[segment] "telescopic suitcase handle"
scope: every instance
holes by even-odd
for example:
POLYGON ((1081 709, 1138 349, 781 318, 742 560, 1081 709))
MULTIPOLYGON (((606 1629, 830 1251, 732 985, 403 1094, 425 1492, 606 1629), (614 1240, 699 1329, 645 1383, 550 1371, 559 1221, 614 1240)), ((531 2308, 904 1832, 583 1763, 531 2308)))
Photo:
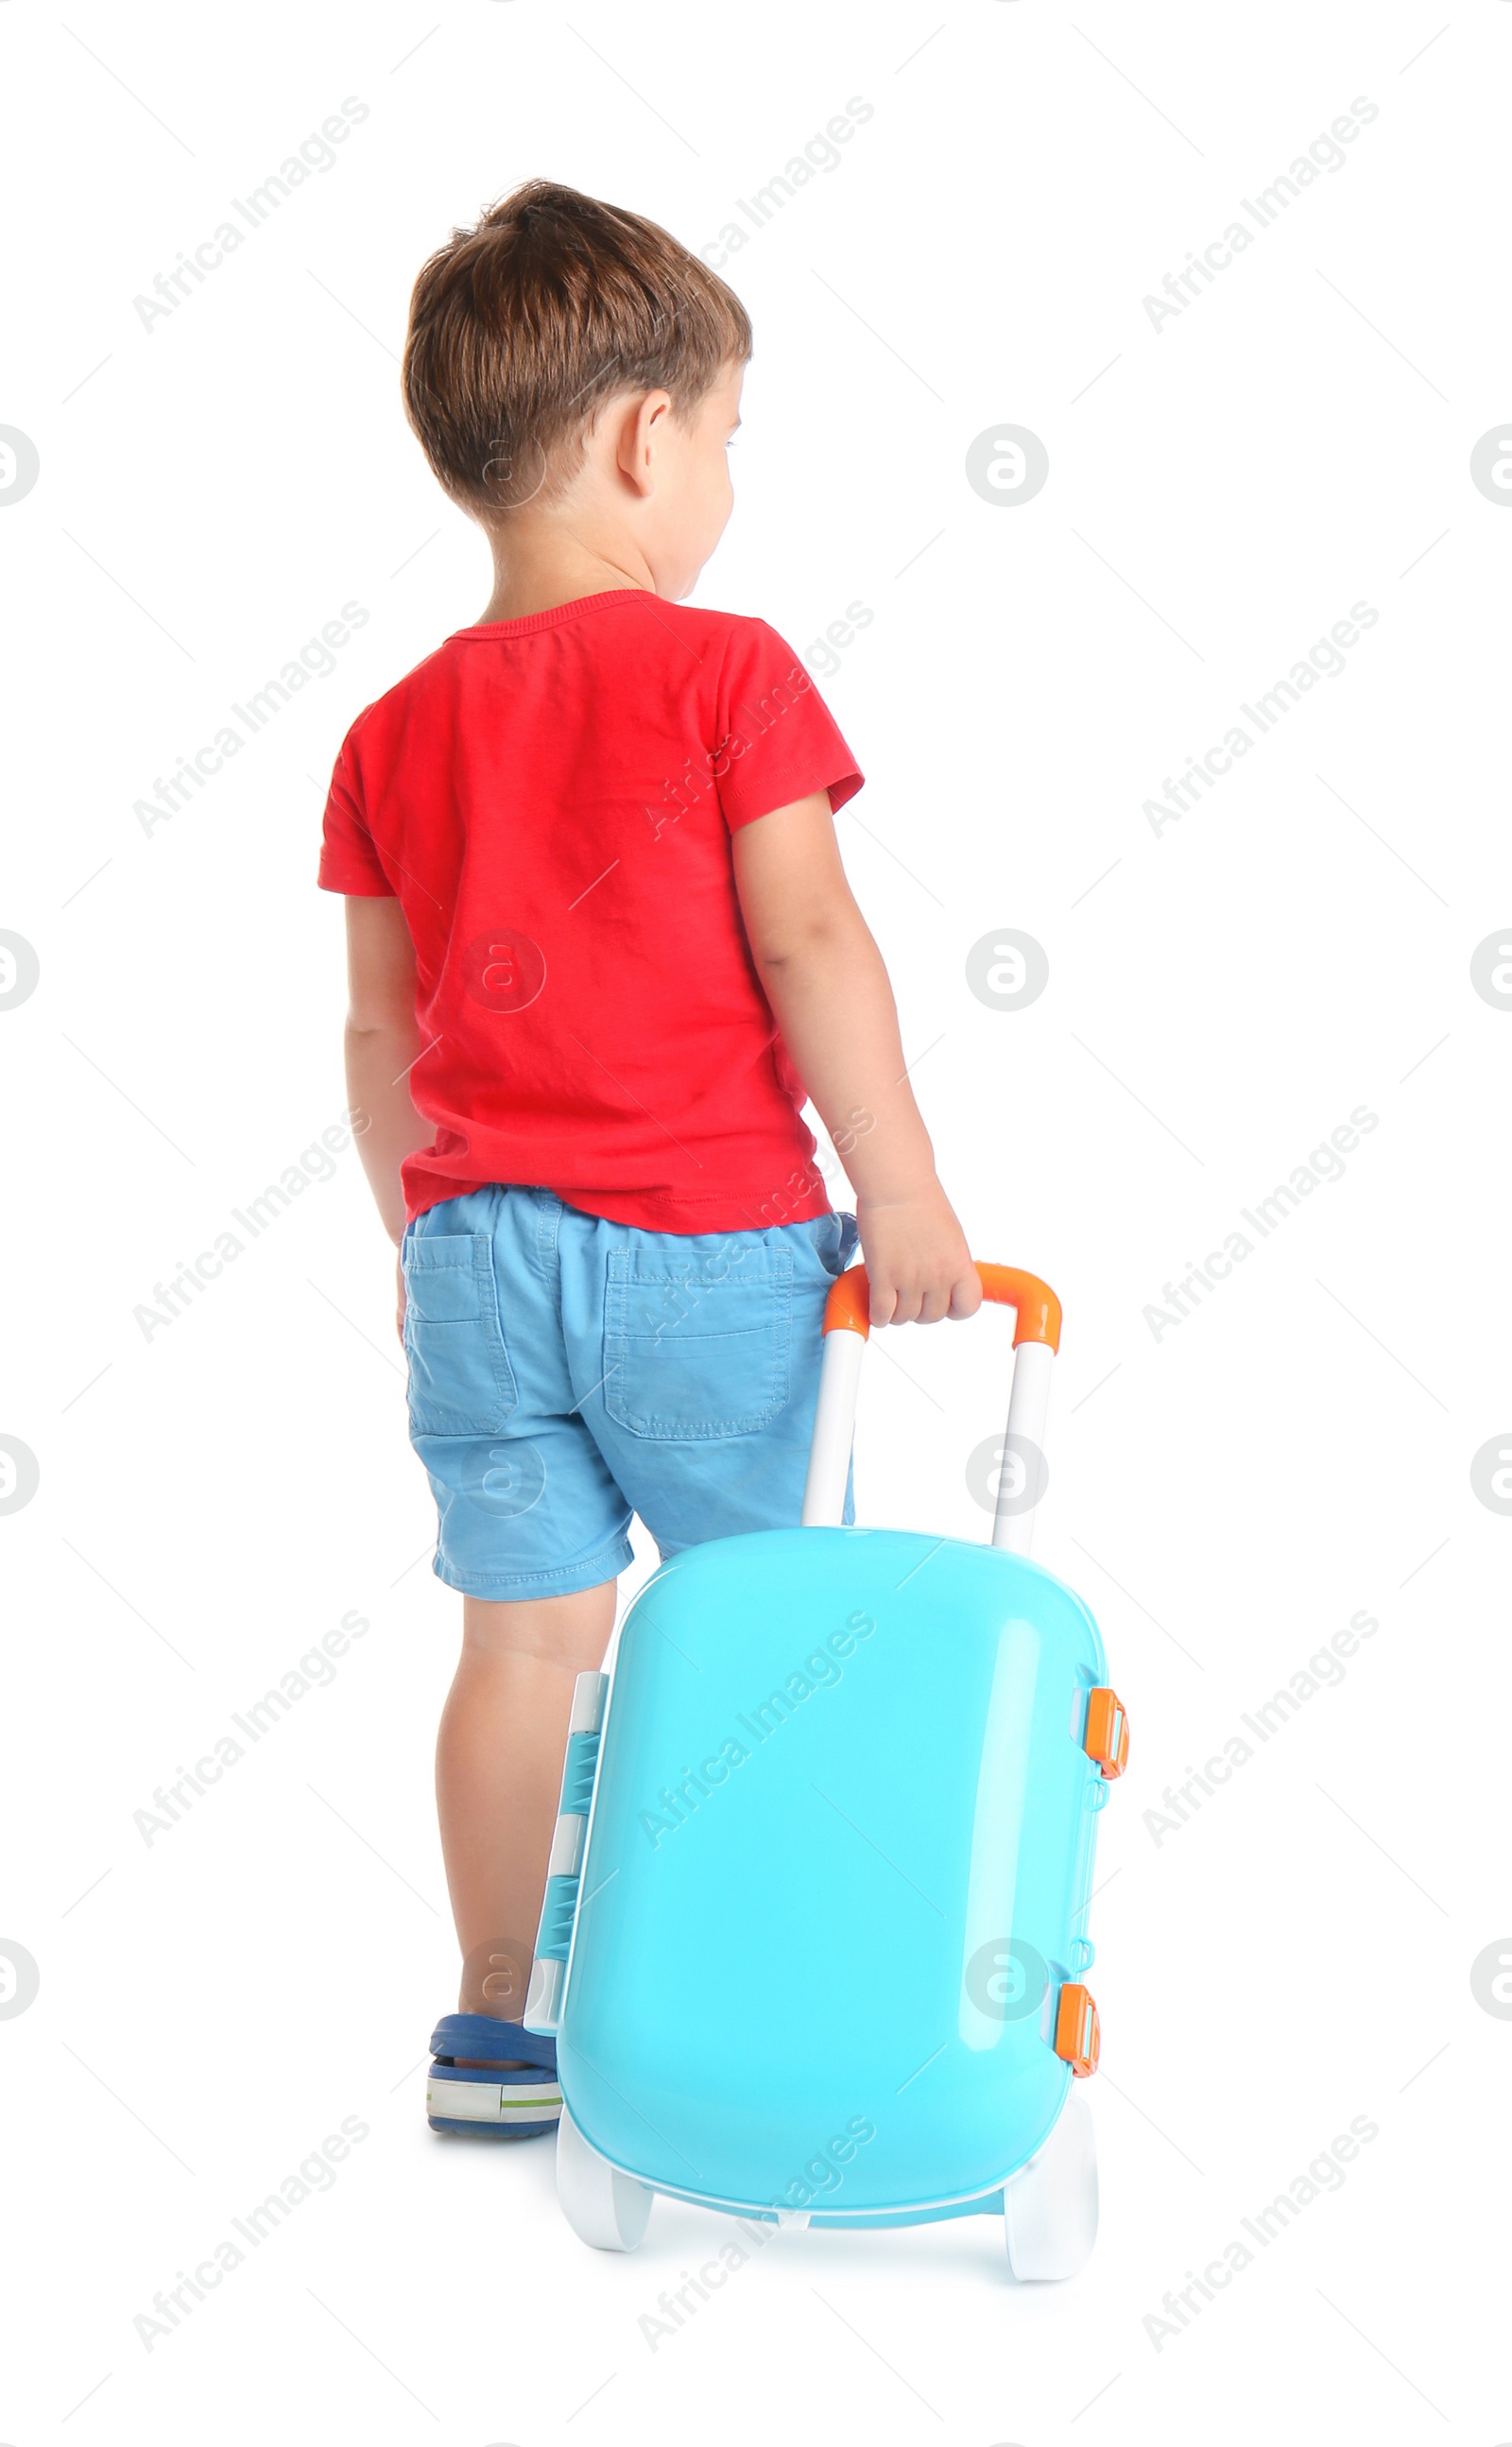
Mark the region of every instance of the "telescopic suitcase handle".
MULTIPOLYGON (((993 1546, 1026 1555, 1030 1551, 1033 1520, 1044 1474, 1034 1465, 1043 1451, 1052 1361, 1060 1341, 1062 1312, 1056 1294, 1039 1279, 1017 1268, 977 1261, 985 1300, 1013 1307, 1015 1358, 1007 1426, 1007 1447, 999 1481, 992 1537, 993 1546), (1014 1451, 1027 1461, 1030 1475, 1016 1489, 1008 1459, 1014 1451)), ((863 1265, 855 1265, 834 1281, 825 1307, 821 1377, 802 1516, 803 1526, 838 1526, 841 1522, 849 1469, 861 1356, 869 1332, 869 1284, 863 1265)))

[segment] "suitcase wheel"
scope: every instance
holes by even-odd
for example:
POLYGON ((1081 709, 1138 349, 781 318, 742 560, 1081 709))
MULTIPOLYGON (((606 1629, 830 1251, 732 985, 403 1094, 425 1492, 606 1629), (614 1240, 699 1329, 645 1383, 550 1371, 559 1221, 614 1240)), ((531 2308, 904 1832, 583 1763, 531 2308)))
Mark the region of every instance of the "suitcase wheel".
POLYGON ((598 2249, 627 2251, 636 2248, 645 2235, 654 2191, 616 2169, 588 2143, 564 2107, 558 2128, 556 2168, 558 2201, 570 2226, 581 2240, 598 2249))
POLYGON ((1073 2277, 1087 2261, 1095 2241, 1098 2220, 1098 2185, 1092 2118, 1081 2089, 1069 2093, 1061 2115, 1042 2148, 1004 2187, 1007 2249, 1011 2274, 1020 2281, 1058 2281, 1073 2277))

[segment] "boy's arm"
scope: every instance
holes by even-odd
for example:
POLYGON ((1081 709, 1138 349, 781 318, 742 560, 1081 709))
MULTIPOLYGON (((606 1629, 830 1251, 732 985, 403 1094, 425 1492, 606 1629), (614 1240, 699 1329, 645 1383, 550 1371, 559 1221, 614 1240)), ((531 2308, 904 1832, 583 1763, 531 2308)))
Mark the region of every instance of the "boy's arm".
MULTIPOLYGON (((405 1157, 432 1139, 433 1129, 416 1110, 409 1096, 409 1071, 424 1048, 415 1018, 416 973, 412 944, 398 899, 349 895, 346 899, 349 1010, 345 1032, 345 1062, 349 1105, 369 1116, 369 1124, 357 1142, 363 1167, 389 1238, 398 1244, 406 1219, 399 1168, 405 1157)), ((400 1277, 399 1317, 402 1329, 404 1294, 400 1277)))
POLYGON ((964 1233, 936 1176, 932 1145, 908 1083, 893 996, 879 952, 850 892, 837 844, 827 793, 821 792, 738 827, 733 836, 735 878, 750 949, 782 1035, 845 1166, 855 1192, 874 1323, 930 1322, 974 1314, 982 1296, 964 1233))

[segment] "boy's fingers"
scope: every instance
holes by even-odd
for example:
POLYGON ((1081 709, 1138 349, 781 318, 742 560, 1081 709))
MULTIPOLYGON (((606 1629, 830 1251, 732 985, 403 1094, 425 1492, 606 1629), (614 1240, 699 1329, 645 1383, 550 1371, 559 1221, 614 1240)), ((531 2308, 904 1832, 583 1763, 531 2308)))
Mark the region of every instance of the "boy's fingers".
POLYGON ((870 1283, 870 1317, 874 1326, 898 1326, 913 1322, 931 1324, 948 1318, 962 1318, 973 1315, 982 1303, 981 1285, 974 1267, 954 1280, 936 1280, 926 1275, 918 1280, 897 1282, 879 1273, 870 1283))
POLYGON ((970 1274, 959 1278, 953 1286, 950 1299, 949 1314, 952 1319, 962 1320, 975 1314, 982 1303, 983 1296, 980 1280, 973 1267, 970 1274))

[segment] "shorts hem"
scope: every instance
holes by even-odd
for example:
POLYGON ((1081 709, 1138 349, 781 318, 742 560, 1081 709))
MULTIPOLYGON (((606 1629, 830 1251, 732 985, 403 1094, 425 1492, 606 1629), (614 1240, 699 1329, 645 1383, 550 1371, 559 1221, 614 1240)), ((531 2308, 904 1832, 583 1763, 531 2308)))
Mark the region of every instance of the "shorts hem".
POLYGON ((614 1546, 598 1550, 595 1556, 550 1569, 513 1573, 485 1573, 458 1570, 438 1551, 431 1565, 435 1577, 462 1594, 493 1601, 519 1601, 540 1597, 575 1594, 615 1577, 633 1563, 633 1550, 628 1539, 620 1538, 614 1546))

